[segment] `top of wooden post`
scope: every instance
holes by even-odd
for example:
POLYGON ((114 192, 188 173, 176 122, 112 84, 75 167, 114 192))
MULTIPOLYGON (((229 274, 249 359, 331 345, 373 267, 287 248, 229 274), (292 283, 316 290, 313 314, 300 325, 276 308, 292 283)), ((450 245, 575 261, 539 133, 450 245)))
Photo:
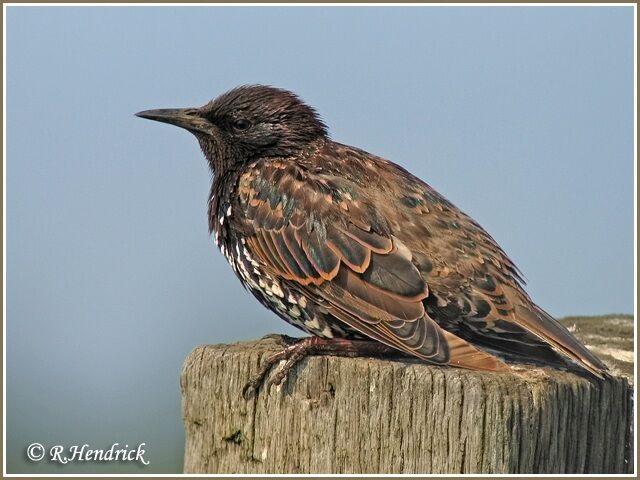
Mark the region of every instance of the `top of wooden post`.
MULTIPOLYGON (((572 374, 548 369, 519 366, 504 374, 476 372, 419 363, 362 358, 310 357, 296 367, 288 381, 247 401, 240 394, 245 383, 258 369, 261 359, 280 348, 274 338, 251 342, 197 347, 188 357, 182 374, 183 410, 186 434, 185 473, 624 473, 632 471, 632 393, 626 378, 613 377, 604 381, 591 381, 572 374)), ((629 369, 622 358, 615 358, 614 371, 629 369)), ((608 347, 613 358, 622 356, 612 347, 608 347)), ((593 333, 588 345, 604 335, 593 333)), ((576 333, 584 338, 588 333, 578 327, 576 333)), ((606 322, 594 321, 601 330, 606 322)))

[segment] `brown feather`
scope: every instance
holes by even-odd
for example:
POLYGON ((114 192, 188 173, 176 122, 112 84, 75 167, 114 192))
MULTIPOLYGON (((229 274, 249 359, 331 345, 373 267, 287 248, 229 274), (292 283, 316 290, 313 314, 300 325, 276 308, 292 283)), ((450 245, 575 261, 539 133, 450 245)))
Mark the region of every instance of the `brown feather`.
POLYGON ((496 243, 479 225, 422 182, 391 163, 333 143, 334 151, 321 151, 323 169, 317 169, 311 158, 309 164, 261 161, 240 178, 238 191, 242 208, 254 234, 249 244, 266 268, 292 282, 308 296, 326 305, 333 317, 365 335, 428 361, 484 370, 503 370, 507 367, 499 360, 471 343, 515 355, 525 351, 556 362, 550 347, 596 373, 605 366, 554 320, 536 307, 522 289, 519 271, 496 243), (393 191, 399 184, 406 188, 398 203, 389 202, 382 194, 393 191), (371 174, 367 166, 373 160, 377 177, 365 179, 371 174), (330 174, 334 157, 341 173, 330 174), (350 179, 364 178, 362 185, 350 179))

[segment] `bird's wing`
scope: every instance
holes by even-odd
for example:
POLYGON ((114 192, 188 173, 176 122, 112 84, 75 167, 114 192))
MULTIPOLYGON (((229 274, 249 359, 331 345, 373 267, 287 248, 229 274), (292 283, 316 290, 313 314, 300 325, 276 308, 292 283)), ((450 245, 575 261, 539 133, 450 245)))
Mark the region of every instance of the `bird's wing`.
POLYGON ((377 201, 383 215, 390 219, 392 229, 413 253, 416 264, 429 285, 431 295, 426 301, 427 311, 442 327, 478 345, 510 355, 515 359, 560 366, 567 365, 562 356, 569 358, 598 376, 608 368, 583 345, 559 322, 537 306, 522 288, 523 281, 517 268, 495 241, 482 227, 423 182, 390 162, 380 161, 379 168, 388 184, 383 187, 388 190, 395 185, 402 185, 401 200, 392 206, 377 201))
POLYGON ((411 252, 399 239, 392 235, 386 220, 364 195, 363 187, 345 178, 302 169, 291 162, 258 161, 241 176, 238 183, 238 206, 244 213, 245 245, 269 273, 289 282, 326 306, 333 316, 366 336, 433 363, 488 370, 501 370, 507 368, 502 362, 442 328, 427 315, 422 301, 429 295, 429 288, 420 272, 414 264, 411 252))

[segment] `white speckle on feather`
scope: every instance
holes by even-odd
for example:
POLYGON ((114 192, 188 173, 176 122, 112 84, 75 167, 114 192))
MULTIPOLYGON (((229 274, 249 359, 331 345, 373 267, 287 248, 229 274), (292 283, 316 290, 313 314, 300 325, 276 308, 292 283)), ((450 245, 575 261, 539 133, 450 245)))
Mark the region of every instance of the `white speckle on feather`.
POLYGON ((275 281, 271 287, 272 292, 276 295, 281 298, 284 298, 284 293, 276 281, 275 281))
POLYGON ((314 316, 313 318, 304 322, 305 324, 308 328, 316 330, 320 328, 320 325, 317 318, 314 316))
POLYGON ((326 326, 325 326, 321 333, 322 335, 323 336, 327 338, 333 338, 334 336, 332 331, 328 325, 326 326))
POLYGON ((243 252, 248 261, 255 267, 257 267, 259 266, 258 262, 254 260, 247 249, 243 247, 243 252))

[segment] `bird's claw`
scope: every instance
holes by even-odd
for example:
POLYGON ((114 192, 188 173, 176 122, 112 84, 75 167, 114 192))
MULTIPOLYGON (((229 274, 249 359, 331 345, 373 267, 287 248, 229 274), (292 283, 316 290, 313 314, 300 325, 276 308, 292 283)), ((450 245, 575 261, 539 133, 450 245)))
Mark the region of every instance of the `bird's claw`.
POLYGON ((285 336, 278 336, 284 348, 266 358, 262 364, 258 373, 252 377, 242 390, 243 397, 247 400, 264 384, 267 390, 273 385, 277 386, 282 384, 287 378, 289 373, 300 360, 311 354, 343 356, 349 357, 366 355, 383 356, 398 356, 399 352, 395 349, 379 342, 371 341, 340 339, 323 339, 319 337, 308 337, 301 339, 285 336), (265 383, 265 379, 273 365, 285 359, 284 365, 265 383))
MULTIPOLYGON (((264 361, 258 373, 251 377, 251 378, 243 388, 242 393, 243 397, 247 400, 251 397, 253 393, 257 392, 267 376, 273 365, 283 359, 286 349, 282 351, 267 357, 264 361)), ((278 372, 274 379, 270 379, 265 385, 267 389, 272 385, 274 380, 281 374, 278 372)), ((276 385, 280 384, 284 379, 282 377, 276 385)))
POLYGON ((289 373, 294 366, 309 353, 309 346, 310 342, 306 339, 301 340, 286 336, 281 336, 284 344, 284 349, 271 355, 265 359, 258 373, 251 378, 244 387, 242 391, 243 396, 247 401, 253 394, 258 391, 263 383, 267 390, 272 386, 280 386, 287 378, 289 373), (283 366, 270 378, 265 383, 265 379, 273 366, 282 360, 286 360, 283 366))

